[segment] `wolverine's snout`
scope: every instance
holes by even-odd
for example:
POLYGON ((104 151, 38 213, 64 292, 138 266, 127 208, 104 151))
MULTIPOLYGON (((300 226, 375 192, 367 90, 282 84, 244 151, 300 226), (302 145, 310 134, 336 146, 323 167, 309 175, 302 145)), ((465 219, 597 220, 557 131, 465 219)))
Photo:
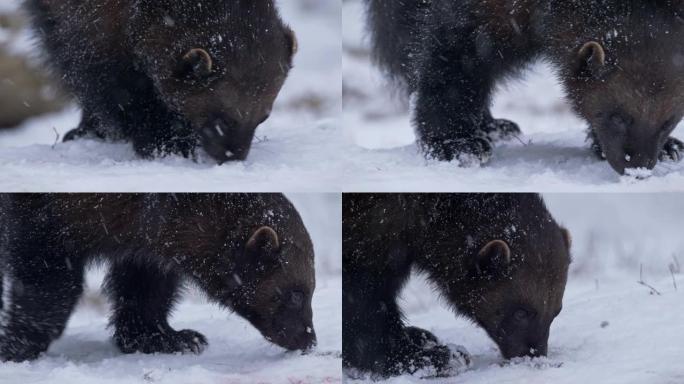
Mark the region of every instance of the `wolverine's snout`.
POLYGON ((203 145, 206 152, 221 164, 230 161, 240 161, 245 160, 250 151, 255 129, 250 127, 244 127, 237 122, 230 119, 222 118, 218 118, 211 121, 202 128, 201 133, 203 145))

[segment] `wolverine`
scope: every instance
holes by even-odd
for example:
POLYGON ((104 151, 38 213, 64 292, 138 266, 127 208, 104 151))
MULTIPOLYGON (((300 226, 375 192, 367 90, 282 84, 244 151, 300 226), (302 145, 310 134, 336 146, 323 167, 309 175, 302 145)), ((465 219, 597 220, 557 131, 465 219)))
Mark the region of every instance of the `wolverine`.
POLYGON ((65 142, 84 137, 129 141, 139 155, 146 158, 171 154, 195 157, 197 148, 202 148, 219 163, 247 158, 257 127, 270 116, 273 104, 291 69, 297 48, 296 34, 282 21, 273 0, 218 0, 214 1, 172 0, 141 1, 135 0, 25 0, 25 6, 32 17, 35 31, 47 55, 47 62, 78 100, 83 112, 80 126, 65 136, 65 142))

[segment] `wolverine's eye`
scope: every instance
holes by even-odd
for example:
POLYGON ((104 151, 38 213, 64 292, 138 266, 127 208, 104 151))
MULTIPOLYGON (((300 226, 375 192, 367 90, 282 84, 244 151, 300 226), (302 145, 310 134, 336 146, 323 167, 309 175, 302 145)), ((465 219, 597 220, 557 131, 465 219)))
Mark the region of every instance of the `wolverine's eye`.
POLYGON ((300 309, 303 307, 304 301, 304 295, 302 292, 296 291, 291 293, 290 298, 287 306, 293 309, 300 309))
POLYGON ((616 131, 620 133, 626 133, 628 129, 632 123, 632 119, 616 112, 615 114, 611 115, 609 119, 610 126, 616 131))
POLYGON ((536 316, 535 312, 521 308, 519 308, 513 313, 513 317, 515 321, 521 324, 525 324, 536 316))
POLYGON ((517 309, 514 314, 514 318, 519 321, 523 321, 528 319, 530 314, 529 313, 529 312, 523 309, 517 309))

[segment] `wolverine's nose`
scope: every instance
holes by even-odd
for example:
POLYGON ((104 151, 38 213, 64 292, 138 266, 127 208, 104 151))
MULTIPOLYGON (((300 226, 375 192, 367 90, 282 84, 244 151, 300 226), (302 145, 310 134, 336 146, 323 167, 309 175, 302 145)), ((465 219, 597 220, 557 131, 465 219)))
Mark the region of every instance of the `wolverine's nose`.
POLYGON ((548 348, 546 344, 542 345, 531 345, 528 351, 529 352, 526 356, 533 357, 537 357, 546 356, 547 354, 547 348, 548 348))
POLYGON ((628 169, 643 169, 652 170, 657 164, 657 156, 651 156, 644 153, 629 151, 625 151, 623 157, 616 159, 608 159, 610 165, 618 174, 624 175, 628 169))
POLYGON ((204 150, 221 164, 230 161, 240 161, 245 159, 249 153, 254 135, 254 129, 243 127, 238 123, 228 118, 219 118, 208 123, 202 130, 202 139, 204 150))
POLYGON ((502 346, 501 351, 504 358, 509 359, 521 357, 530 357, 534 358, 548 355, 547 354, 548 348, 548 341, 529 341, 516 344, 507 346, 509 347, 502 346))
POLYGON ((315 331, 312 326, 308 326, 304 328, 304 332, 300 333, 295 339, 296 346, 294 349, 305 351, 307 351, 311 349, 317 345, 317 339, 315 331))
POLYGON ((293 326, 277 326, 278 330, 275 334, 274 337, 269 339, 276 344, 288 350, 293 351, 299 350, 304 351, 308 351, 317 345, 317 339, 315 331, 312 324, 308 323, 300 323, 293 326))
POLYGON ((652 169, 656 166, 657 162, 657 158, 654 156, 650 156, 644 153, 633 153, 630 151, 625 151, 625 169, 634 168, 639 168, 652 169))

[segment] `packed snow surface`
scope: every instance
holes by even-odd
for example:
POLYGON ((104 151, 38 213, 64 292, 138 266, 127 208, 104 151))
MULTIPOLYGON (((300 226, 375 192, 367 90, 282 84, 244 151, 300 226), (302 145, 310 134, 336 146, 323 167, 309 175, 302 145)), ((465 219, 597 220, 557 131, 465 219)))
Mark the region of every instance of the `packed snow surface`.
MULTIPOLYGON (((411 125, 408 102, 402 101, 397 92, 370 60, 363 4, 360 0, 349 0, 343 4, 343 86, 344 102, 343 123, 345 139, 352 143, 345 155, 349 163, 345 168, 345 191, 393 191, 444 192, 463 191, 489 192, 496 191, 554 191, 561 192, 584 191, 645 191, 684 190, 684 163, 662 162, 644 181, 634 175, 621 177, 604 161, 600 161, 593 155, 586 140, 586 124, 572 113, 552 70, 541 64, 530 67, 521 81, 513 81, 502 85, 494 97, 493 113, 496 118, 506 118, 519 124, 524 135, 510 141, 497 144, 490 162, 484 166, 460 167, 456 161, 452 163, 426 160, 415 144, 416 138, 411 125)), ((683 138, 684 132, 681 125, 673 136, 683 138)))
POLYGON ((84 298, 68 324, 65 334, 53 344, 44 356, 33 362, 19 363, 0 363, 0 384, 32 383, 59 384, 131 384, 136 383, 195 384, 300 384, 341 383, 341 199, 340 195, 289 195, 299 211, 312 237, 316 253, 317 285, 313 300, 314 324, 319 344, 314 351, 306 355, 296 352, 289 352, 266 341, 256 329, 237 315, 206 302, 201 294, 191 289, 177 308, 169 324, 176 329, 193 329, 205 334, 210 346, 200 355, 122 355, 111 341, 112 329, 107 328, 108 304, 100 295, 98 290, 103 274, 101 269, 90 273, 84 298))
MULTIPOLYGON (((547 204, 557 220, 568 228, 573 236, 572 263, 562 311, 551 326, 548 358, 504 360, 495 344, 484 331, 472 323, 456 316, 435 294, 427 282, 421 276, 415 276, 403 292, 400 304, 405 312, 408 323, 431 331, 444 343, 464 346, 472 356, 472 366, 451 377, 438 379, 422 379, 421 375, 396 377, 383 382, 394 384, 421 383, 487 384, 492 383, 518 383, 675 384, 684 382, 684 268, 684 240, 681 235, 681 226, 684 209, 680 196, 675 194, 651 195, 578 194, 568 195, 546 195, 547 204)), ((349 383, 365 381, 348 379, 349 383)))

